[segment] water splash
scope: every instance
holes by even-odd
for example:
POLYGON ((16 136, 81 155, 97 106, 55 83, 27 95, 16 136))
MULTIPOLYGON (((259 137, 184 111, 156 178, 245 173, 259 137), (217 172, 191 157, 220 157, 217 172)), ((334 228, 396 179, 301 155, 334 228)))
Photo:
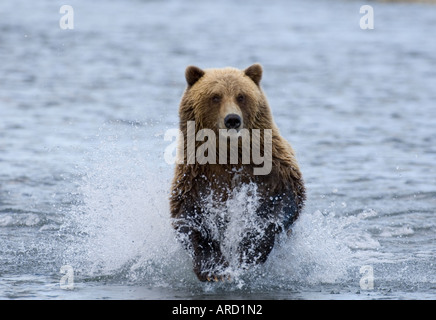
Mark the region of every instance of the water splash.
MULTIPOLYGON (((222 250, 229 257, 232 282, 212 285, 198 282, 193 272, 191 259, 176 239, 175 233, 171 226, 168 199, 172 169, 151 167, 148 161, 137 149, 119 150, 116 144, 104 144, 84 168, 78 191, 82 197, 82 201, 71 209, 65 216, 65 221, 60 232, 66 240, 66 247, 63 253, 63 263, 71 265, 79 278, 90 280, 109 279, 155 287, 186 288, 197 290, 256 290, 292 289, 299 285, 311 286, 322 283, 335 283, 349 281, 356 269, 362 265, 367 256, 362 257, 362 250, 368 250, 373 253, 380 245, 361 225, 367 219, 378 214, 373 211, 364 211, 357 215, 336 216, 334 212, 316 210, 303 212, 292 228, 291 236, 280 235, 266 263, 252 268, 239 268, 236 256, 237 244, 247 228, 253 228, 256 221, 251 218, 259 203, 256 185, 242 186, 232 192, 232 196, 218 208, 211 208, 210 222, 227 219, 226 229, 215 228, 215 232, 222 237, 222 250), (222 216, 225 211, 229 217, 222 216)), ((218 226, 215 222, 210 226, 218 226)))
POLYGON ((122 138, 122 133, 113 141, 114 134, 109 131, 109 136, 89 158, 81 168, 78 192, 81 196, 81 201, 66 214, 60 234, 67 239, 62 263, 70 265, 85 278, 115 278, 128 281, 142 280, 151 283, 167 278, 168 269, 178 264, 177 258, 180 248, 174 237, 170 223, 168 198, 169 182, 168 176, 160 169, 149 165, 154 163, 135 146, 128 149, 119 142, 122 138))

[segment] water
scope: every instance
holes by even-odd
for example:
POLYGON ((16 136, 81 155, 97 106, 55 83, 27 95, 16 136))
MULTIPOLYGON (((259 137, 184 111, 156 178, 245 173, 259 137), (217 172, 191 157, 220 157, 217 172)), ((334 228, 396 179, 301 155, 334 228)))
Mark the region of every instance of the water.
MULTIPOLYGON (((436 299, 436 123, 436 42, 436 6, 371 2, 375 13, 375 30, 360 30, 360 1, 277 1, 266 4, 260 1, 241 2, 169 1, 69 1, 74 10, 74 30, 62 30, 59 25, 61 2, 19 0, 0 3, 0 299, 436 299), (168 196, 173 167, 164 161, 164 152, 170 142, 163 139, 167 129, 176 128, 178 103, 185 85, 184 68, 191 63, 204 68, 230 66, 244 68, 258 61, 264 66, 263 85, 279 128, 297 152, 308 191, 307 204, 290 237, 282 237, 265 265, 250 271, 235 270, 231 283, 200 283, 193 274, 190 259, 177 242, 170 226, 168 196), (60 269, 63 265, 71 266, 74 275, 73 290, 66 289, 60 269), (373 288, 366 287, 364 270, 369 266, 373 271, 373 288)), ((250 201, 234 201, 231 206, 249 211, 250 201)))

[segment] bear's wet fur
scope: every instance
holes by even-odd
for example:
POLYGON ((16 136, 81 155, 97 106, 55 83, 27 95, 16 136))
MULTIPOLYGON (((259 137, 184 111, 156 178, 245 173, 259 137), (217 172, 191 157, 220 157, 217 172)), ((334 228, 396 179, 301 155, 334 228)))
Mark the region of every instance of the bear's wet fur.
MULTIPOLYGON (((272 116, 266 97, 260 86, 263 71, 260 64, 255 64, 244 70, 234 68, 208 69, 204 70, 194 66, 187 66, 185 74, 187 84, 179 108, 180 128, 183 138, 179 144, 178 155, 183 154, 175 168, 170 199, 171 218, 179 238, 192 257, 194 272, 201 281, 221 280, 227 278, 226 269, 229 263, 223 254, 219 238, 212 236, 205 219, 209 208, 215 204, 219 207, 231 196, 233 189, 246 184, 256 184, 260 203, 254 213, 262 222, 255 232, 247 232, 238 245, 239 261, 244 267, 265 262, 274 245, 276 234, 287 231, 300 214, 305 200, 305 188, 301 173, 293 150, 289 143, 281 136, 272 116), (229 160, 224 164, 204 164, 188 162, 187 126, 189 121, 194 121, 196 134, 200 129, 211 129, 219 136, 219 130, 229 127, 229 113, 238 120, 230 124, 237 129, 258 129, 263 130, 270 129, 272 133, 271 170, 268 174, 254 175, 253 169, 260 166, 252 162, 246 164, 242 163, 240 149, 238 164, 231 164, 229 160), (214 195, 207 207, 204 200, 209 191, 214 195)), ((260 150, 263 154, 263 138, 261 134, 260 150)), ((201 143, 196 141, 196 147, 201 143)))

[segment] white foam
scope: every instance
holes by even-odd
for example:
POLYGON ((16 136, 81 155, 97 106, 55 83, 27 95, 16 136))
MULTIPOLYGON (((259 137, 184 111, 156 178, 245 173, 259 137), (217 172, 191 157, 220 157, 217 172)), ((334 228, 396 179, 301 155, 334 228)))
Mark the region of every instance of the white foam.
POLYGON ((11 213, 9 214, 4 214, 0 215, 0 227, 26 226, 29 227, 35 226, 39 224, 41 220, 37 214, 31 213, 11 213))
POLYGON ((68 247, 65 251, 64 263, 69 264, 86 276, 112 275, 122 273, 124 278, 137 279, 140 272, 144 278, 156 278, 156 274, 161 274, 165 264, 171 264, 180 249, 174 237, 170 222, 168 197, 169 179, 155 168, 150 168, 148 159, 136 149, 128 150, 119 150, 116 144, 104 143, 81 169, 85 171, 78 191, 83 197, 83 202, 68 213, 61 231, 72 235, 68 247))
POLYGON ((412 235, 415 233, 414 232, 413 228, 409 226, 405 226, 401 225, 402 226, 394 227, 385 227, 380 234, 381 237, 399 237, 412 235))

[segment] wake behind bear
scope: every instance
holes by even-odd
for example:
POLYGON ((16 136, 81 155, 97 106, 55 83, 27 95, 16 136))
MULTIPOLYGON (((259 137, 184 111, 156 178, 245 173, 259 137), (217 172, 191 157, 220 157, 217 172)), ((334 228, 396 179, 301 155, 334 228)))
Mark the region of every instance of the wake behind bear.
POLYGON ((261 65, 255 64, 244 70, 229 68, 203 70, 194 66, 187 67, 185 74, 187 85, 179 107, 180 128, 183 138, 179 140, 177 161, 170 198, 171 217, 178 237, 193 259, 193 270, 200 281, 215 281, 227 279, 230 263, 236 261, 239 267, 247 268, 266 261, 274 245, 276 236, 280 233, 287 231, 298 217, 305 201, 305 189, 301 173, 292 147, 280 134, 274 121, 265 95, 260 86, 263 71, 261 65), (255 199, 253 206, 238 213, 229 204, 242 192, 249 199, 255 199), (231 244, 232 250, 228 250, 224 238, 233 217, 241 214, 231 226, 238 228, 239 240, 231 244))

